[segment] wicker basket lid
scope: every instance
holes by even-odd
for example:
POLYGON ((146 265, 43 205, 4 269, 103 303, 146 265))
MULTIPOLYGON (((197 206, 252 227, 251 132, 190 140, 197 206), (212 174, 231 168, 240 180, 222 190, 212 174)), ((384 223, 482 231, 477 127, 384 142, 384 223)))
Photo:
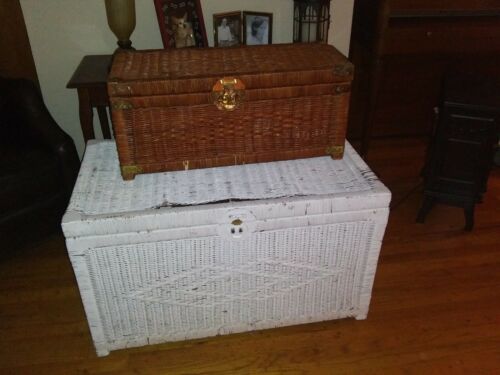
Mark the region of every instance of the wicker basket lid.
POLYGON ((110 96, 128 96, 161 95, 210 91, 216 79, 228 76, 235 76, 243 80, 248 89, 316 84, 323 83, 352 81, 353 65, 338 51, 333 46, 316 43, 303 44, 284 44, 261 46, 245 46, 233 48, 194 48, 122 52, 115 54, 108 80, 108 89, 110 96))

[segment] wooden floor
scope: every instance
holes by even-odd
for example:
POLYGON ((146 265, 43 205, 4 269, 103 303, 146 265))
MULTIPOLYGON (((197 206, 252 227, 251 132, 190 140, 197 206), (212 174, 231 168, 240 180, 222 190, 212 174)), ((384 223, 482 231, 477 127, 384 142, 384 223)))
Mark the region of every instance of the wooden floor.
POLYGON ((104 358, 97 358, 94 352, 74 276, 66 254, 62 235, 56 235, 20 251, 13 257, 0 263, 0 374, 288 374, 500 374, 500 169, 494 171, 483 203, 476 208, 476 228, 470 233, 462 231, 464 221, 462 211, 457 208, 438 206, 431 212, 425 224, 415 224, 415 217, 422 196, 418 176, 424 152, 424 140, 394 140, 373 142, 368 163, 394 193, 393 206, 376 276, 370 312, 366 321, 347 319, 236 335, 117 351, 104 358))

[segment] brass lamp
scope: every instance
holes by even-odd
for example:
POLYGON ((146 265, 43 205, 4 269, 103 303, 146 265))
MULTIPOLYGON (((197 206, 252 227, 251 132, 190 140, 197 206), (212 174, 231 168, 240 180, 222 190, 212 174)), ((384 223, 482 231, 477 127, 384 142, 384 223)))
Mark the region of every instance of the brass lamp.
POLYGON ((320 42, 327 43, 329 26, 330 26, 330 0, 294 0, 294 13, 293 40, 295 43, 304 42, 320 42))
POLYGON ((133 49, 130 37, 134 30, 136 25, 135 0, 105 0, 105 4, 108 24, 111 30, 118 39, 117 43, 120 49, 133 49))

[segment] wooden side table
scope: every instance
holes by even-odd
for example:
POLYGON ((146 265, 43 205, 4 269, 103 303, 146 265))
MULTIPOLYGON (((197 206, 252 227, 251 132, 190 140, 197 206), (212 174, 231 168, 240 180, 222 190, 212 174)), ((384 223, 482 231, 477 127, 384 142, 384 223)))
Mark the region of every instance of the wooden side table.
POLYGON ((110 139, 111 135, 108 118, 107 108, 109 107, 109 100, 107 92, 106 84, 109 68, 111 64, 112 55, 88 55, 83 58, 67 85, 66 88, 74 88, 78 90, 79 104, 79 111, 81 126, 85 143, 90 139, 94 139, 95 135, 93 125, 93 108, 96 108, 100 122, 102 132, 104 139, 110 139))

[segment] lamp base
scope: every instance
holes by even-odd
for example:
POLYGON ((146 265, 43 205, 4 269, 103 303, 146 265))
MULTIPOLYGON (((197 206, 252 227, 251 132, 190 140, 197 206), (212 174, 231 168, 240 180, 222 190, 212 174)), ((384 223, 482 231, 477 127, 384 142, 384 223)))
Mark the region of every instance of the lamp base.
POLYGON ((132 43, 131 40, 119 40, 118 42, 117 40, 118 47, 119 45, 118 49, 134 50, 136 49, 132 47, 132 43))

